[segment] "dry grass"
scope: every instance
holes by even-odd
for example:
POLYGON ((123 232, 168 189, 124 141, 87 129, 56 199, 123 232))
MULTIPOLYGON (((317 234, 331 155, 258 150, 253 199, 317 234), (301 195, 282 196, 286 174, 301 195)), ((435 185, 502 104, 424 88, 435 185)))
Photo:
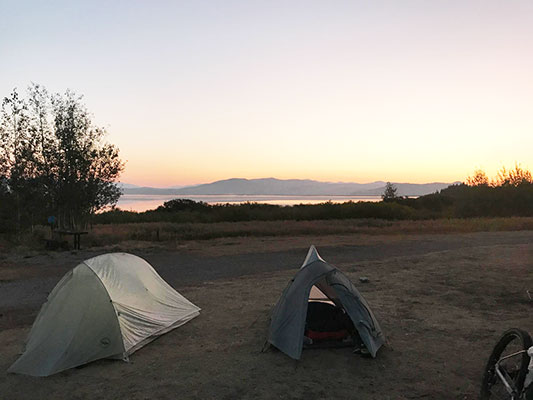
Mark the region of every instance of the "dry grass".
MULTIPOLYGON (((118 224, 104 224, 94 225, 82 239, 82 247, 87 248, 118 248, 126 250, 151 247, 157 248, 162 247, 170 248, 189 247, 207 240, 227 242, 243 239, 261 241, 292 241, 303 237, 307 242, 313 238, 321 238, 321 241, 328 241, 327 238, 352 237, 364 237, 367 242, 372 237, 429 234, 446 234, 483 232, 533 230, 533 217, 509 217, 500 218, 441 219, 435 220, 395 221, 372 219, 317 220, 311 221, 261 221, 202 223, 179 223, 161 222, 118 224)), ((10 253, 28 253, 44 251, 44 238, 49 237, 49 227, 36 227, 33 233, 28 233, 14 239, 8 240, 0 238, 0 259, 10 253)))
POLYGON ((421 234, 439 234, 490 231, 500 231, 533 230, 533 217, 514 217, 512 218, 490 218, 448 219, 413 221, 390 221, 371 219, 333 220, 301 221, 262 221, 240 222, 202 223, 146 223, 95 225, 89 234, 86 242, 93 246, 116 244, 127 241, 169 242, 238 237, 275 237, 360 234, 372 235, 421 234))

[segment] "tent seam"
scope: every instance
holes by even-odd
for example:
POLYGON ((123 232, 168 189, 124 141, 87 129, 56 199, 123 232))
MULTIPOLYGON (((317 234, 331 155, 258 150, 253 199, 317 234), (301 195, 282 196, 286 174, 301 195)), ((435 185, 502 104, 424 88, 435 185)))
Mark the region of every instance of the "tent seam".
POLYGON ((122 357, 127 356, 123 338, 124 336, 119 320, 119 316, 117 311, 114 305, 114 301, 112 300, 110 295, 106 287, 102 281, 100 277, 86 262, 87 261, 83 261, 82 264, 86 266, 96 277, 98 281, 103 288, 108 298, 114 313, 116 317, 117 324, 121 335, 122 353, 122 357))

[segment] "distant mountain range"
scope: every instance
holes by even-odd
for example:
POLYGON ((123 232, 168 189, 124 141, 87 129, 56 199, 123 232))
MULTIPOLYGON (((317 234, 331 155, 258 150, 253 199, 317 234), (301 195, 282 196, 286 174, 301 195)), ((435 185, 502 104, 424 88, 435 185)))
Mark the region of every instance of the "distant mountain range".
MULTIPOLYGON (((164 188, 142 187, 124 183, 118 184, 123 188, 124 194, 169 195, 274 195, 304 196, 311 195, 375 196, 383 193, 386 183, 382 181, 363 184, 357 183, 340 183, 322 182, 311 180, 300 180, 296 179, 282 180, 273 178, 255 179, 248 179, 235 178, 222 180, 211 183, 178 188, 174 187, 164 188)), ((450 183, 435 182, 422 184, 402 183, 393 183, 398 190, 398 195, 405 196, 419 196, 436 192, 458 182, 450 183)))

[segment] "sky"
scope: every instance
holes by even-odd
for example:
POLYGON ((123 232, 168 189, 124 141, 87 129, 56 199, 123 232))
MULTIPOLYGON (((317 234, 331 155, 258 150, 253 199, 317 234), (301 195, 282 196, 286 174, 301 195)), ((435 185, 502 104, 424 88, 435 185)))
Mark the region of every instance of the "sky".
POLYGON ((365 183, 379 180, 416 183, 462 181, 480 167, 493 177, 502 166, 533 167, 533 1, 407 1, 134 1, 0 1, 0 97, 6 97, 15 87, 22 91, 33 81, 53 92, 62 92, 69 88, 82 95, 97 125, 107 128, 107 140, 118 146, 126 167, 120 181, 160 187, 212 182, 219 179, 276 177, 365 183))

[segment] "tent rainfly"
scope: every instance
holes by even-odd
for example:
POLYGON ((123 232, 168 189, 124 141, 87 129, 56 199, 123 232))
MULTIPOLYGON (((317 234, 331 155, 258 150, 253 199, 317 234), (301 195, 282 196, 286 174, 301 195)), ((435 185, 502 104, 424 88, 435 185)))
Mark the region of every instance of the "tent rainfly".
POLYGON ((362 340, 372 357, 375 357, 378 350, 385 342, 385 338, 377 321, 367 302, 346 276, 336 268, 322 259, 314 246, 311 246, 303 264, 298 272, 285 289, 273 310, 267 342, 294 359, 301 359, 309 298, 312 291, 325 295, 325 299, 344 309, 356 328, 362 340))
POLYGON ((191 303, 166 283, 146 261, 139 257, 124 253, 112 253, 98 256, 85 261, 66 274, 52 290, 34 322, 26 343, 25 351, 15 363, 9 368, 8 372, 39 376, 46 376, 102 358, 111 358, 128 360, 128 356, 157 337, 184 324, 199 315, 200 308, 191 303))

